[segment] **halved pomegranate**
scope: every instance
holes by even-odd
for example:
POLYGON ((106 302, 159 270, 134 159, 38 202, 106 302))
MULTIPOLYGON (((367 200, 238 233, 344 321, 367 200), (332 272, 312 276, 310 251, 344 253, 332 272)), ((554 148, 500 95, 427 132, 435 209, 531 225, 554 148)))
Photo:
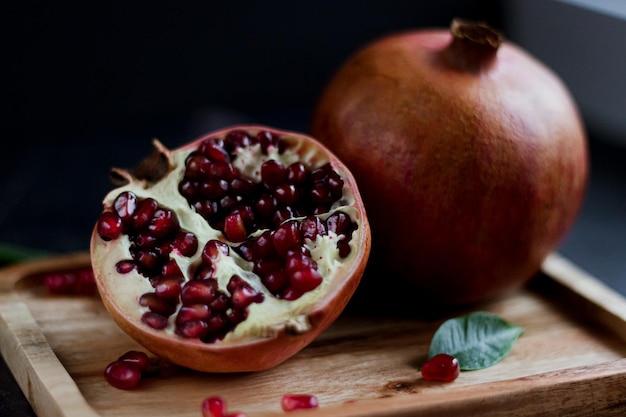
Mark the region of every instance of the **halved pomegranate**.
POLYGON ((91 257, 97 285, 105 306, 120 327, 154 354, 179 365, 202 371, 217 372, 255 371, 273 367, 300 351, 333 322, 343 310, 360 281, 370 252, 370 229, 357 186, 349 170, 329 151, 314 139, 305 135, 258 126, 241 126, 211 133, 175 150, 169 150, 155 140, 155 152, 132 171, 114 168, 111 176, 122 185, 108 194, 103 201, 104 209, 94 228, 91 241, 91 257))

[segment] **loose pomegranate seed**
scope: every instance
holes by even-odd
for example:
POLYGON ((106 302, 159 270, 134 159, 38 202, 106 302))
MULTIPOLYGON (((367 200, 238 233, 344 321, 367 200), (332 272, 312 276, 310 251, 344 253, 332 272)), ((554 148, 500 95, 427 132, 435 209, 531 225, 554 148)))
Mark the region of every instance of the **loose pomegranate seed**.
POLYGON ((227 413, 227 409, 226 405, 225 400, 217 396, 212 396, 214 397, 209 397, 204 400, 201 405, 202 417, 247 417, 246 413, 239 412, 227 413))
POLYGON ((99 234, 102 239, 108 241, 116 239, 121 235, 123 230, 123 226, 122 219, 115 213, 111 211, 104 211, 100 216, 97 223, 97 229, 99 234))
POLYGON ((460 366, 458 360, 453 356, 446 354, 437 354, 423 364, 421 372, 424 379, 437 381, 450 382, 456 379, 460 373, 460 366))
POLYGON ((282 397, 281 402, 281 407, 283 411, 288 412, 300 409, 306 409, 317 408, 319 405, 317 397, 313 395, 305 394, 287 394, 282 397))
POLYGON ((140 367, 136 364, 131 362, 118 360, 111 363, 107 366, 104 372, 105 378, 109 384, 118 389, 129 390, 135 387, 140 382, 142 374, 140 367))
POLYGON ((118 361, 135 364, 142 372, 147 370, 151 366, 151 362, 148 356, 145 352, 132 350, 125 353, 118 358, 118 361))

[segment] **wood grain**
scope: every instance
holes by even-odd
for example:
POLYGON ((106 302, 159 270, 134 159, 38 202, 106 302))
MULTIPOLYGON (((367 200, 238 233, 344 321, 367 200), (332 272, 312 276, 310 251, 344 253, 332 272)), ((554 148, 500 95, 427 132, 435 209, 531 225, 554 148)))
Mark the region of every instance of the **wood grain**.
POLYGON ((242 374, 205 374, 163 364, 158 375, 144 379, 134 391, 122 391, 109 386, 101 375, 106 364, 130 349, 145 350, 127 336, 114 324, 97 297, 49 295, 36 276, 49 268, 77 267, 89 260, 82 253, 63 259, 49 259, 0 271, 0 346, 3 356, 38 415, 42 417, 79 416, 200 416, 200 402, 211 394, 225 397, 231 411, 242 411, 251 416, 283 416, 279 400, 284 393, 309 393, 318 396, 320 408, 303 414, 310 416, 453 415, 507 416, 556 415, 599 416, 626 415, 626 377, 625 300, 565 259, 555 255, 547 259, 544 271, 528 286, 511 295, 475 308, 493 312, 526 330, 508 357, 491 368, 463 373, 452 383, 435 383, 422 380, 418 369, 425 359, 432 334, 444 318, 428 320, 407 316, 344 315, 308 347, 285 363, 265 372, 242 374))

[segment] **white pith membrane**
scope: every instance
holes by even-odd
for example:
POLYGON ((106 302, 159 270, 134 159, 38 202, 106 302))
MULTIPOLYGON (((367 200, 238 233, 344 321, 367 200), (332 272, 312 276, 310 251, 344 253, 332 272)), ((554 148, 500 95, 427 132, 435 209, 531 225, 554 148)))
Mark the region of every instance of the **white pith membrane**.
MULTIPOLYGON (((260 277, 253 272, 253 264, 240 257, 233 249, 241 243, 229 242, 221 231, 213 228, 207 222, 178 191, 178 186, 184 175, 186 158, 196 148, 183 148, 170 153, 174 168, 156 183, 149 183, 143 180, 134 180, 109 192, 103 202, 105 209, 110 209, 117 196, 124 191, 130 191, 140 199, 153 198, 162 206, 176 213, 181 228, 195 234, 198 239, 198 249, 192 257, 185 257, 173 252, 169 255, 179 266, 185 280, 181 285, 192 279, 193 270, 201 261, 201 252, 206 242, 212 239, 223 241, 231 246, 230 255, 220 255, 215 262, 216 277, 220 290, 230 296, 227 285, 232 275, 239 275, 256 291, 263 294, 263 302, 249 304, 247 318, 235 326, 223 339, 212 342, 217 344, 240 343, 255 339, 272 337, 283 330, 296 334, 305 332, 310 328, 307 313, 329 290, 337 281, 350 274, 359 250, 356 246, 360 240, 356 235, 363 232, 360 226, 353 232, 355 236, 349 241, 351 251, 347 257, 341 259, 336 243, 341 237, 329 231, 327 235, 319 236, 313 241, 306 239, 304 246, 310 250, 312 259, 317 263, 317 270, 323 277, 322 283, 296 300, 277 299, 262 283, 260 277)), ((129 239, 124 233, 120 238, 108 241, 98 238, 92 249, 92 257, 96 259, 100 274, 114 303, 147 330, 157 332, 165 332, 176 338, 189 340, 175 333, 175 318, 182 304, 178 303, 177 311, 169 317, 167 327, 162 330, 151 329, 141 322, 141 316, 150 309, 140 305, 138 299, 142 294, 155 291, 149 280, 135 269, 127 273, 118 273, 115 266, 120 260, 131 259, 129 239)), ((279 153, 276 147, 269 147, 267 155, 263 154, 259 144, 238 149, 233 164, 243 175, 256 183, 260 182, 260 167, 265 161, 273 159, 282 163, 285 167, 299 160, 311 171, 329 162, 327 155, 307 142, 282 133, 281 138, 287 145, 283 153, 279 153)), ((316 216, 324 220, 337 211, 346 213, 355 225, 360 225, 359 211, 354 207, 355 199, 349 187, 344 184, 342 196, 326 213, 316 216)), ((260 236, 267 229, 259 229, 247 238, 260 236)), ((343 178, 344 173, 333 167, 343 178)), ((301 221, 305 217, 294 217, 301 221)))

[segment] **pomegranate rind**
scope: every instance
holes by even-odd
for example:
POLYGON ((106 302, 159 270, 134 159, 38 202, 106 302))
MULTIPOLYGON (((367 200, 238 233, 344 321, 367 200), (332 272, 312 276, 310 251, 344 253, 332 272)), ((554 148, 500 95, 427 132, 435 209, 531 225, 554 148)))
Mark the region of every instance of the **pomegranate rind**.
MULTIPOLYGON (((324 280, 322 285, 294 302, 296 309, 282 315, 275 322, 264 322, 259 317, 262 303, 251 305, 248 319, 236 327, 233 333, 216 342, 206 343, 197 339, 183 338, 171 332, 153 329, 141 322, 142 307, 137 303, 138 297, 151 286, 146 279, 134 272, 121 274, 115 270, 115 263, 128 256, 128 242, 103 240, 94 226, 91 238, 91 259, 97 286, 105 307, 117 325, 126 333, 152 353, 175 364, 204 372, 245 372, 265 370, 278 365, 304 348, 335 321, 346 306, 360 282, 370 253, 371 243, 369 225, 357 185, 351 173, 335 155, 314 139, 298 133, 283 131, 263 126, 250 125, 228 128, 207 134, 178 149, 170 151, 162 149, 170 159, 172 175, 167 175, 158 182, 158 186, 175 191, 182 175, 177 167, 190 151, 207 138, 220 137, 233 130, 244 130, 253 134, 262 130, 268 130, 297 145, 297 154, 304 157, 311 166, 319 166, 329 161, 334 169, 342 176, 348 196, 342 201, 350 203, 341 209, 350 213, 358 227, 352 236, 350 255, 342 262, 331 265, 333 278, 324 280), (245 328, 246 322, 250 323, 253 316, 262 324, 245 328)), ((125 190, 131 190, 141 195, 141 189, 147 190, 156 185, 136 180, 110 192, 103 201, 105 208, 110 207, 113 196, 125 190)), ((223 235, 192 216, 194 220, 180 219, 188 227, 196 227, 203 231, 203 240, 218 239, 228 242, 223 235)), ((167 206, 178 213, 191 210, 181 196, 167 199, 167 206)), ((194 262, 199 256, 199 251, 191 260, 177 259, 183 262, 194 262)))
POLYGON ((311 121, 311 133, 343 160, 360 184, 367 184, 362 193, 372 228, 374 247, 370 264, 383 269, 421 294, 424 301, 435 306, 469 304, 501 296, 518 288, 534 276, 549 253, 556 249, 575 221, 582 203, 588 180, 588 155, 585 130, 574 100, 558 76, 536 59, 512 43, 504 41, 493 55, 494 59, 479 70, 468 70, 449 65, 453 36, 449 30, 436 28, 409 31, 384 37, 362 47, 339 68, 321 93, 311 121))

